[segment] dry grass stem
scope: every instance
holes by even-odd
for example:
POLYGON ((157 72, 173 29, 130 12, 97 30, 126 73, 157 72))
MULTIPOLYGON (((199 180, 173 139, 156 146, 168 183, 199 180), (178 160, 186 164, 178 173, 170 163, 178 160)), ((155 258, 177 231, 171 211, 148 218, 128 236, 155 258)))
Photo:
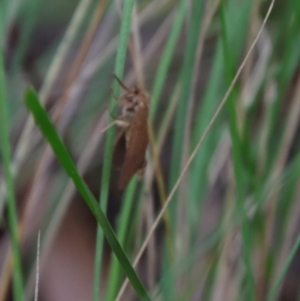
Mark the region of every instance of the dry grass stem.
MULTIPOLYGON (((135 259, 133 266, 135 267, 139 261, 148 244, 148 243, 157 227, 167 208, 170 202, 180 183, 191 163, 195 157, 199 149, 211 128, 224 106, 245 65, 257 42, 259 38, 273 8, 275 0, 272 0, 265 17, 262 25, 258 33, 246 55, 241 64, 228 89, 226 93, 216 111, 204 132, 201 138, 192 153, 184 168, 183 168, 179 177, 169 195, 163 207, 155 220, 151 229, 143 243, 140 250, 135 259)), ((119 301, 128 283, 128 279, 126 279, 121 288, 118 295, 116 300, 119 301)))

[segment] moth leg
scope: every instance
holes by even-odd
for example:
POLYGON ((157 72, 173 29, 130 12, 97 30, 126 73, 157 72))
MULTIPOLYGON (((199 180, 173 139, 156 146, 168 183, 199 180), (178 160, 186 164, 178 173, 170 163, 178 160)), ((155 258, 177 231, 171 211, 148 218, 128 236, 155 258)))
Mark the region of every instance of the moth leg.
POLYGON ((104 128, 101 132, 102 133, 103 133, 109 129, 111 127, 116 124, 118 126, 122 128, 126 128, 125 129, 129 127, 130 124, 127 122, 121 119, 117 119, 115 120, 104 128))
POLYGON ((119 127, 123 128, 125 128, 129 127, 130 123, 121 119, 116 119, 115 121, 115 125, 116 123, 119 127))
POLYGON ((101 133, 104 133, 105 132, 114 125, 116 124, 116 121, 114 121, 108 125, 104 128, 102 129, 101 133))

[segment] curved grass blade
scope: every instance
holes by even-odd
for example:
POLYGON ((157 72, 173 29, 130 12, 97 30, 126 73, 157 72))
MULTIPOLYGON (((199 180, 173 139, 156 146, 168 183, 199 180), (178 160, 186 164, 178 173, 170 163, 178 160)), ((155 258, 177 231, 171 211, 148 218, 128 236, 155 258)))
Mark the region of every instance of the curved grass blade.
POLYGON ((115 255, 118 259, 124 271, 140 299, 143 300, 151 300, 146 291, 143 285, 135 272, 116 237, 114 232, 111 226, 96 200, 95 198, 80 175, 64 144, 58 134, 46 111, 40 104, 37 95, 33 89, 28 89, 25 93, 25 101, 28 108, 34 118, 44 137, 48 142, 50 144, 55 155, 73 182, 75 186, 96 218, 103 231, 105 236, 109 243, 115 255))

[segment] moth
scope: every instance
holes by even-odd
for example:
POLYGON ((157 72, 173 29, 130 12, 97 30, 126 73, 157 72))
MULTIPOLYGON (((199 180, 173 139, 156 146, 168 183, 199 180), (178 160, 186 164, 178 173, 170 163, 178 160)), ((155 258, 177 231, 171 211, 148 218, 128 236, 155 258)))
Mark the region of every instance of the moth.
POLYGON ((119 191, 123 191, 131 179, 136 173, 142 175, 146 165, 146 153, 149 141, 148 134, 148 120, 150 100, 150 95, 145 90, 140 88, 136 84, 133 89, 128 88, 114 73, 115 80, 116 79, 125 92, 118 98, 118 102, 121 109, 121 113, 115 122, 121 129, 115 141, 113 155, 113 164, 116 168, 120 168, 121 170, 118 186, 119 191))

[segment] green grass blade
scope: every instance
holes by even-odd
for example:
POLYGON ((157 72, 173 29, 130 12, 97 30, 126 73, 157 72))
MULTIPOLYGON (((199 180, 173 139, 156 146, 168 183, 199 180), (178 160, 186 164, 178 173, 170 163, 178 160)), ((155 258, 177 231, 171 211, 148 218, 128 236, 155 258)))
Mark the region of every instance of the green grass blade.
MULTIPOLYGON (((229 97, 226 105, 229 118, 229 127, 232 145, 234 174, 235 174, 235 182, 237 194, 236 212, 240 215, 246 217, 245 206, 246 192, 248 185, 246 174, 247 167, 243 162, 243 149, 237 123, 236 101, 238 93, 235 88, 229 97)), ((246 284, 247 300, 255 300, 255 293, 256 291, 254 274, 252 268, 251 258, 252 232, 250 228, 250 222, 244 217, 241 226, 241 231, 243 242, 242 254, 245 266, 245 278, 246 284)), ((226 14, 224 0, 221 0, 221 21, 223 49, 225 66, 225 77, 229 86, 234 76, 235 63, 238 58, 238 54, 234 57, 230 51, 229 44, 229 39, 227 31, 228 24, 233 22, 229 15, 226 14)), ((245 19, 238 25, 245 29, 249 19, 249 13, 251 5, 251 1, 246 1, 244 7, 246 14, 245 19)))
MULTIPOLYGON (((126 55, 127 45, 130 32, 131 20, 134 0, 129 0, 124 2, 123 13, 120 27, 118 48, 117 49, 116 59, 114 73, 120 78, 122 78, 123 74, 126 55)), ((104 163, 102 173, 101 185, 100 192, 100 203, 102 208, 106 209, 108 197, 109 189, 109 184, 111 169, 113 143, 115 134, 115 129, 111 128, 108 132, 106 138, 104 159, 104 163)), ((95 272, 94 287, 100 284, 101 261, 97 259, 98 266, 95 264, 95 272)), ((97 232, 96 250, 102 249, 103 241, 103 237, 101 233, 99 233, 99 226, 97 232)), ((113 95, 118 96, 120 92, 120 88, 118 83, 114 82, 113 89, 113 95)), ((110 104, 110 112, 112 112, 117 104, 112 96, 110 104)), ((97 296, 96 294, 99 290, 96 288, 94 288, 94 301, 99 300, 99 293, 97 296)))
MULTIPOLYGON (((237 120, 236 104, 235 104, 237 97, 237 91, 234 87, 233 91, 229 97, 227 103, 227 110, 229 117, 229 126, 231 137, 232 143, 233 159, 235 174, 236 185, 238 193, 238 199, 244 202, 245 180, 245 175, 244 168, 242 164, 242 152, 241 137, 239 137, 239 133, 238 129, 237 120)), ((234 57, 229 47, 230 43, 227 28, 229 23, 233 23, 230 14, 226 15, 224 1, 222 0, 221 3, 221 25, 222 31, 221 38, 222 36, 224 58, 225 72, 225 77, 228 86, 230 84, 234 76, 234 69, 239 56, 238 52, 234 57)), ((245 21, 237 25, 245 27, 250 16, 245 16, 246 23, 245 21)), ((250 5, 249 5, 251 1, 246 1, 249 3, 244 6, 249 13, 250 9, 250 5)), ((238 34, 238 31, 233 33, 238 34)))
MULTIPOLYGON (((96 239, 95 258, 94 271, 94 275, 93 296, 93 300, 95 301, 100 300, 100 290, 101 274, 102 270, 101 269, 102 265, 103 247, 103 241, 104 239, 102 230, 100 225, 99 224, 97 226, 96 239)), ((100 204, 101 208, 105 213, 106 211, 106 203, 105 206, 104 206, 100 204)))
MULTIPOLYGON (((191 15, 191 20, 188 29, 188 34, 185 52, 183 65, 181 75, 181 94, 178 106, 176 118, 175 128, 174 132, 172 161, 171 165, 170 187, 172 187, 178 177, 181 166, 181 159, 183 148, 182 141, 184 141, 184 130, 185 132, 187 114, 192 82, 193 71, 195 67, 195 63, 198 40, 202 21, 202 17, 204 9, 204 1, 193 1, 191 15)), ((176 204, 178 202, 174 201, 170 207, 171 210, 175 210, 176 204)))
MULTIPOLYGON (((136 178, 133 182, 132 180, 126 190, 122 205, 121 212, 119 219, 118 226, 117 237, 123 248, 125 244, 125 240, 130 220, 130 215, 133 204, 134 196, 137 184, 136 178)), ((111 301, 115 300, 118 290, 120 284, 121 274, 120 266, 115 256, 113 256, 111 263, 109 278, 106 298, 105 301, 111 301)))
POLYGON ((268 146, 268 159, 266 160, 265 173, 266 178, 272 170, 275 161, 281 144, 278 140, 278 135, 281 134, 282 124, 278 121, 283 108, 284 101, 282 101, 286 96, 287 91, 290 87, 289 85, 293 78, 300 60, 300 52, 298 50, 300 46, 299 28, 300 24, 300 15, 299 2, 294 0, 294 3, 290 2, 291 6, 289 10, 293 11, 294 16, 291 18, 289 13, 280 26, 282 28, 283 32, 278 43, 285 46, 283 49, 283 54, 279 53, 282 57, 278 67, 278 92, 270 108, 270 120, 268 126, 268 135, 269 133, 267 148, 268 146), (286 32, 290 32, 287 36, 286 32), (298 9, 294 8, 298 6, 298 9))
MULTIPOLYGON (((189 220, 193 235, 192 236, 192 241, 198 236, 199 226, 202 220, 201 216, 202 208, 206 193, 208 180, 208 167, 210 163, 212 151, 215 148, 220 136, 220 128, 215 126, 204 142, 201 149, 200 149, 195 158, 194 163, 191 167, 191 171, 190 184, 188 209, 189 213, 189 220), (203 179, 200 182, 199 179, 203 179)), ((201 136, 202 136, 214 113, 218 105, 218 100, 221 98, 220 89, 215 89, 215 87, 220 87, 223 79, 223 58, 221 44, 219 41, 215 52, 213 65, 211 69, 211 73, 205 94, 202 100, 202 103, 196 116, 196 124, 193 131, 193 149, 201 136)))
POLYGON ((173 23, 171 31, 161 58, 159 66, 157 70, 151 96, 152 96, 151 105, 150 115, 153 120, 158 106, 158 101, 160 97, 167 73, 169 67, 174 53, 176 44, 184 21, 187 7, 187 0, 182 0, 179 5, 177 15, 173 23))
POLYGON ((117 239, 111 226, 96 200, 95 198, 79 174, 76 167, 69 154, 64 144, 58 134, 53 124, 50 120, 46 112, 39 102, 37 95, 32 89, 28 89, 25 94, 25 98, 26 104, 33 116, 44 137, 51 146, 57 158, 73 182, 75 186, 96 218, 103 231, 105 236, 118 260, 122 266, 124 271, 136 292, 139 297, 143 300, 150 300, 150 299, 143 285, 135 272, 117 239))
MULTIPOLYGON (((15 196, 13 178, 11 167, 11 152, 9 136, 9 131, 8 114, 6 94, 5 87, 4 66, 3 61, 3 53, 1 45, 0 48, 0 122, 1 120, 0 129, 0 141, 1 151, 3 162, 4 175, 6 184, 7 197, 8 217, 8 221, 10 232, 13 256, 13 290, 14 300, 19 301, 23 300, 23 285, 21 263, 20 249, 19 247, 18 230, 17 213, 15 196)), ((2 41, 2 34, 0 37, 0 41, 2 41)), ((1 26, 1 22, 0 20, 0 28, 1 26)))

